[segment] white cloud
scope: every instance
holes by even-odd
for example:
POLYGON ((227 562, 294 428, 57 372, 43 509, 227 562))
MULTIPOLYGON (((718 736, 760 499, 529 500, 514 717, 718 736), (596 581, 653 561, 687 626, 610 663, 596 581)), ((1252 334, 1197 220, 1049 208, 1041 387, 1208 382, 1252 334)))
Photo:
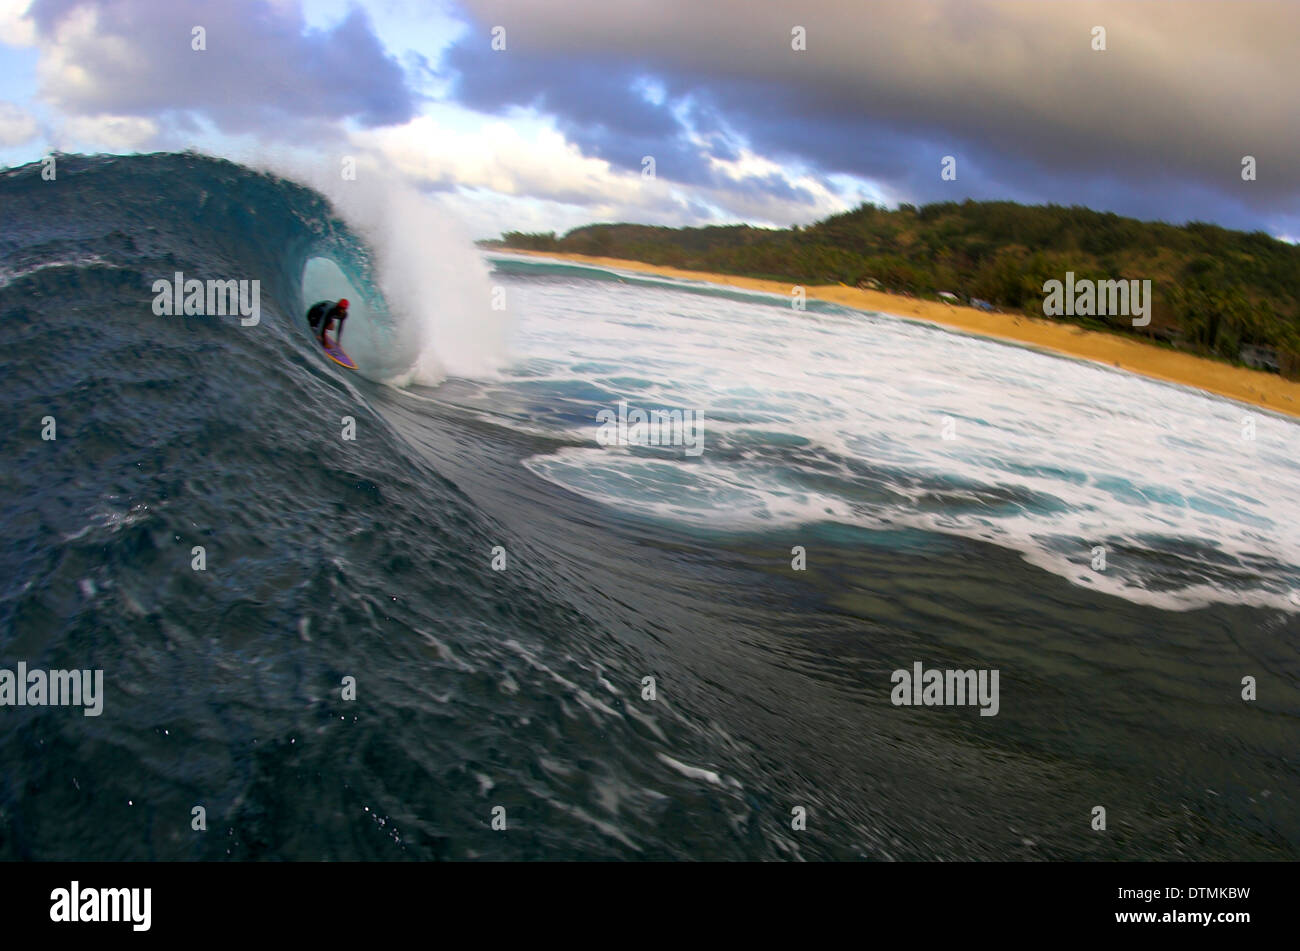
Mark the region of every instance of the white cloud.
POLYGON ((453 184, 514 196, 526 195, 585 204, 611 203, 636 204, 643 185, 640 177, 614 171, 606 161, 586 157, 555 130, 533 123, 508 124, 499 120, 487 120, 473 128, 450 128, 430 116, 422 116, 403 126, 358 133, 352 137, 355 143, 375 150, 385 162, 415 180, 440 184, 453 184))
POLYGON ((37 73, 44 95, 56 104, 71 95, 84 95, 94 89, 94 82, 80 61, 88 50, 104 40, 98 26, 97 12, 88 6, 72 10, 58 25, 53 41, 42 43, 42 55, 37 64, 37 73))
POLYGON ((25 16, 32 0, 0 0, 0 42, 12 46, 33 46, 36 41, 35 23, 25 16))
MULTIPOLYGON (((710 166, 729 180, 736 183, 736 189, 743 192, 745 180, 775 178, 783 180, 792 188, 800 189, 811 197, 812 205, 801 204, 762 192, 754 194, 744 193, 743 210, 766 223, 783 225, 796 221, 811 221, 844 211, 858 203, 860 199, 848 201, 840 194, 828 187, 823 178, 797 170, 757 154, 747 148, 739 148, 735 159, 728 160, 710 157, 710 166)), ((736 200, 731 200, 728 206, 739 210, 736 200)), ((731 190, 724 188, 713 191, 725 195, 731 190)))
POLYGON ((69 119, 64 128, 65 135, 78 145, 92 151, 103 150, 135 150, 143 147, 157 136, 159 131, 157 124, 151 119, 134 116, 101 115, 97 116, 80 116, 69 119))
POLYGON ((35 118, 14 103, 0 100, 0 147, 10 147, 20 145, 33 140, 39 133, 39 126, 35 118))
MULTIPOLYGON (((40 47, 36 68, 41 101, 55 116, 50 145, 65 150, 122 151, 193 145, 197 123, 215 152, 239 153, 238 130, 266 143, 323 143, 331 163, 337 163, 341 146, 371 163, 376 175, 396 172, 418 187, 436 190, 463 207, 480 204, 475 230, 490 235, 550 218, 550 231, 593 221, 629 220, 672 225, 749 221, 761 224, 789 224, 844 209, 837 187, 747 152, 734 161, 717 163, 715 188, 643 176, 639 169, 619 167, 587 154, 549 118, 523 108, 504 117, 472 112, 450 103, 424 102, 422 114, 406 124, 360 129, 348 122, 340 129, 325 116, 314 122, 298 117, 295 135, 287 135, 283 121, 270 128, 247 109, 248 130, 211 112, 211 101, 243 100, 209 96, 212 81, 194 72, 187 43, 181 43, 164 65, 177 82, 160 83, 140 57, 141 50, 158 46, 158 35, 184 21, 167 12, 163 26, 146 16, 150 0, 130 0, 121 6, 121 18, 91 4, 72 5, 55 20, 51 35, 36 37, 22 16, 24 0, 0 0, 0 22, 17 24, 17 36, 40 47), (806 195, 783 194, 782 183, 801 189, 806 195)), ((350 4, 339 0, 309 0, 307 34, 338 28, 350 4)), ((378 19, 393 42, 411 43, 415 35, 408 29, 415 7, 410 0, 396 0, 378 19)), ((297 0, 240 0, 232 6, 241 10, 267 2, 278 13, 271 17, 285 37, 301 39, 297 0)), ((442 47, 462 30, 443 9, 436 18, 442 47)), ((647 76, 643 92, 653 100, 666 96, 662 83, 647 76)), ((430 25, 418 38, 438 48, 430 25)), ((276 88, 275 74, 262 78, 276 88)))
POLYGON ((602 159, 588 157, 545 121, 527 116, 466 122, 464 113, 441 115, 424 115, 403 126, 353 133, 352 143, 367 154, 374 175, 396 170, 417 185, 454 187, 455 196, 445 199, 466 213, 476 236, 494 236, 502 230, 563 230, 595 221, 633 221, 666 225, 720 223, 741 220, 778 225, 807 221, 845 210, 855 204, 810 174, 794 173, 782 165, 745 150, 733 161, 715 161, 720 187, 689 187, 614 167, 602 159), (775 176, 812 196, 812 204, 771 194, 767 187, 752 187, 754 179, 775 176))

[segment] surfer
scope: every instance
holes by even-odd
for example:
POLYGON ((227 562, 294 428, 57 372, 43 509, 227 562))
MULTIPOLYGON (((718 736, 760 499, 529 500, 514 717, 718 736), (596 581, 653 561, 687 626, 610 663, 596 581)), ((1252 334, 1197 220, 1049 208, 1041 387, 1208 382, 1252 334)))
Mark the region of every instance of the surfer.
POLYGON ((348 315, 348 300, 344 298, 334 303, 327 301, 319 301, 309 309, 307 316, 310 326, 314 329, 319 328, 319 338, 322 345, 326 347, 331 346, 325 333, 333 327, 333 322, 337 319, 338 327, 335 337, 335 345, 340 345, 343 325, 348 315))

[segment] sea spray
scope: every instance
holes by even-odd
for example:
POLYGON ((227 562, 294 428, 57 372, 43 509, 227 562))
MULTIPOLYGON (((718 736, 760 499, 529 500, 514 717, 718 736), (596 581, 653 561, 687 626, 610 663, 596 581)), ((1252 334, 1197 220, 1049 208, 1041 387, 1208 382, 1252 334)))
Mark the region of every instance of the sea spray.
MULTIPOLYGON (((355 179, 344 179, 335 163, 307 164, 280 153, 258 162, 273 173, 307 184, 326 196, 344 223, 373 250, 375 275, 383 299, 381 308, 366 307, 350 316, 344 339, 345 347, 371 375, 395 385, 437 385, 449 375, 476 377, 492 374, 506 362, 509 309, 492 309, 493 292, 486 263, 452 213, 434 198, 395 178, 392 171, 366 161, 359 161, 355 179)), ((346 287, 332 294, 345 297, 346 287)))

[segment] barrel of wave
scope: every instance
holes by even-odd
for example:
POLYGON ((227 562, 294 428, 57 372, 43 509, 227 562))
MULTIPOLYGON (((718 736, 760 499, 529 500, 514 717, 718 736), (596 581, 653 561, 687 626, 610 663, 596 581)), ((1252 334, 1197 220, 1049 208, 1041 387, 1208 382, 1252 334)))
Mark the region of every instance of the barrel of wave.
POLYGON ((304 268, 302 282, 303 313, 298 318, 304 333, 312 333, 306 318, 306 309, 321 300, 335 301, 341 298, 349 299, 348 316, 344 327, 340 345, 366 375, 383 380, 393 369, 387 365, 391 358, 391 329, 385 320, 383 303, 362 292, 334 261, 323 257, 315 257, 308 260, 304 268))

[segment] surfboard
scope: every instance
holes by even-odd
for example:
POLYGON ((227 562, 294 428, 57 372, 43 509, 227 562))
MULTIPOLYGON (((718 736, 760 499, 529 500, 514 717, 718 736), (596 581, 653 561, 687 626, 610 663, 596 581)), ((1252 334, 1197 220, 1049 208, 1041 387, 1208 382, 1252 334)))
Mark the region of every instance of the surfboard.
POLYGON ((327 346, 323 346, 324 351, 333 361, 339 365, 352 370, 359 369, 350 356, 345 353, 337 344, 332 344, 327 346))

